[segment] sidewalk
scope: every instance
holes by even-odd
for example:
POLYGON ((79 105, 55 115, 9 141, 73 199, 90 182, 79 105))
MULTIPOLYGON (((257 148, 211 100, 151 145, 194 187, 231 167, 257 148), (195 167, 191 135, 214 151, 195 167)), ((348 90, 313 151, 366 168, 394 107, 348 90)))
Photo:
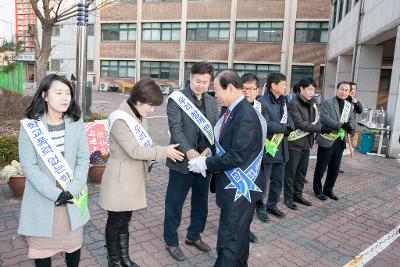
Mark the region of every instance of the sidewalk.
MULTIPOLYGON (((323 202, 314 197, 312 191, 312 177, 316 159, 311 159, 307 178, 309 182, 305 187, 305 197, 313 203, 312 207, 301 206, 298 211, 289 210, 281 202, 280 206, 287 216, 281 220, 271 217, 272 221, 264 225, 255 217, 251 228, 258 238, 258 243, 251 244, 249 266, 342 266, 400 224, 400 182, 399 171, 400 163, 395 160, 363 155, 356 152, 354 159, 344 156, 341 167, 345 172, 339 175, 334 192, 340 197, 339 201, 328 200, 323 202)), ((213 266, 217 255, 215 251, 219 214, 213 193, 209 198, 209 214, 203 238, 212 248, 211 253, 202 253, 192 247, 183 244, 182 249, 188 257, 187 261, 177 263, 167 252, 162 238, 165 194, 168 180, 168 170, 163 162, 154 167, 146 187, 147 193, 148 208, 134 212, 130 227, 130 255, 140 266, 213 266)), ((27 258, 27 245, 23 238, 16 234, 21 200, 13 196, 7 184, 0 181, 0 266, 33 266, 32 261, 27 258)), ((91 219, 84 229, 84 246, 82 250, 82 260, 80 266, 107 266, 106 253, 104 246, 104 231, 107 215, 98 205, 99 185, 89 184, 90 209, 91 219)), ((149 119, 150 134, 157 143, 167 144, 169 138, 167 134, 167 121, 165 117, 165 105, 156 109, 153 119, 149 119)), ((400 256, 400 239, 397 239, 382 252, 372 259, 366 266, 384 267, 389 266, 399 266, 400 256)), ((107 112, 117 108, 123 96, 96 93, 92 98, 97 101, 107 99, 107 112)), ((180 240, 184 241, 190 217, 190 199, 185 202, 182 223, 179 232, 180 240)), ((53 258, 53 266, 65 266, 62 257, 59 255, 53 258)))

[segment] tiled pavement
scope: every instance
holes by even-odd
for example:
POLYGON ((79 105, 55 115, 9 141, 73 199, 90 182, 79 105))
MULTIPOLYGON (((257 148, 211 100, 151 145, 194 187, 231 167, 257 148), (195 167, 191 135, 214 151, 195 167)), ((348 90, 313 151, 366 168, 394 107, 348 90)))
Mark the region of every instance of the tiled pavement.
MULTIPOLYGON (((400 224, 400 181, 399 172, 400 163, 395 160, 363 155, 357 153, 354 158, 344 157, 342 168, 346 172, 339 175, 335 192, 341 197, 339 201, 329 200, 322 202, 313 197, 311 183, 306 184, 305 197, 313 202, 313 207, 301 206, 299 211, 289 211, 283 204, 279 205, 288 215, 282 220, 272 218, 272 222, 263 225, 256 217, 251 227, 259 239, 259 243, 251 244, 249 266, 341 266, 400 224)), ((202 253, 195 249, 186 245, 181 246, 188 258, 186 262, 178 263, 166 252, 162 237, 165 193, 168 179, 167 170, 163 163, 159 163, 152 171, 151 180, 146 184, 148 208, 134 212, 130 227, 130 255, 140 266, 212 266, 216 257, 215 247, 218 226, 219 210, 216 206, 214 196, 210 194, 208 219, 203 239, 214 249, 209 253, 202 253)), ((4 182, 0 182, 0 266, 33 266, 32 261, 27 258, 27 245, 23 238, 16 234, 21 199, 15 197, 4 182)), ((104 228, 106 221, 106 213, 98 205, 99 185, 89 184, 91 221, 85 226, 81 266, 106 266, 106 251, 104 247, 104 228)), ((388 266, 400 266, 400 239, 398 239, 381 253, 370 261, 367 266, 383 267, 388 266)), ((157 117, 149 120, 150 134, 157 143, 168 144, 167 122, 165 117, 157 117)), ((122 97, 115 93, 95 93, 93 97, 95 101, 106 99, 107 103, 103 109, 99 107, 99 102, 94 102, 93 109, 107 114, 118 106, 122 97)), ((189 209, 191 200, 187 200, 184 207, 182 224, 179 231, 180 239, 184 240, 190 218, 189 209)), ((53 258, 53 266, 65 266, 62 256, 58 255, 53 258)), ((315 160, 311 160, 307 180, 312 181, 315 160)), ((155 116, 165 116, 165 106, 156 109, 155 116)))

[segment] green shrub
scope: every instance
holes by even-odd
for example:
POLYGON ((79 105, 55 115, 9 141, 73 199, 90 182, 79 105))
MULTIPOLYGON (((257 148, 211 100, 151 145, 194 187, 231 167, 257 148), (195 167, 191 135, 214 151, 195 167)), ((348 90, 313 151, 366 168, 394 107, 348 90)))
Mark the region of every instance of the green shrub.
POLYGON ((4 166, 9 164, 13 160, 18 160, 19 162, 18 143, 18 136, 3 136, 5 137, 0 137, 0 167, 4 167, 4 166))

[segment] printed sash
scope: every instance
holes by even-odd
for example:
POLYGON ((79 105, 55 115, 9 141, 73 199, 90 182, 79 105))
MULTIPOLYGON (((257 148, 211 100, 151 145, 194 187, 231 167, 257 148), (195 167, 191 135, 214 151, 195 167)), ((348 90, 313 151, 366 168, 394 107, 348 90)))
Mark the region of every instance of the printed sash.
POLYGON ((178 105, 192 120, 200 129, 205 136, 208 140, 211 145, 215 144, 214 143, 214 136, 213 129, 211 124, 208 120, 193 104, 183 93, 178 91, 175 91, 168 97, 174 100, 178 105))
MULTIPOLYGON (((351 103, 348 101, 344 100, 344 105, 343 110, 341 116, 340 122, 343 123, 347 122, 349 118, 351 110, 351 103)), ((333 133, 325 134, 321 134, 322 137, 331 141, 335 141, 339 136, 341 139, 342 140, 344 140, 345 136, 345 131, 341 128, 337 134, 333 133)))
MULTIPOLYGON (((265 147, 266 153, 270 154, 273 158, 274 158, 278 149, 278 147, 280 144, 284 136, 284 133, 280 133, 278 134, 274 134, 271 140, 266 139, 265 142, 265 147)), ((280 123, 286 124, 288 115, 286 103, 285 102, 284 109, 284 113, 281 119, 280 123)))
MULTIPOLYGON (((296 129, 296 130, 290 133, 288 137, 288 141, 294 141, 304 137, 308 135, 310 133, 300 130, 301 129, 296 129)), ((314 122, 311 124, 315 125, 318 121, 319 119, 319 115, 318 111, 316 103, 315 105, 314 103, 313 107, 315 110, 316 117, 314 122)))
MULTIPOLYGON (((258 186, 254 183, 259 173, 263 155, 263 147, 261 147, 261 150, 257 156, 249 166, 244 170, 238 167, 224 172, 227 177, 231 183, 227 185, 224 189, 236 189, 236 194, 234 200, 235 202, 239 197, 244 196, 251 203, 251 198, 250 191, 262 192, 258 186)), ((223 117, 221 117, 215 126, 214 130, 215 134, 215 141, 217 156, 221 157, 225 152, 224 150, 218 141, 219 139, 219 134, 223 119, 223 117)), ((267 126, 265 119, 257 110, 256 112, 262 126, 262 143, 266 136, 267 126)))
POLYGON ((261 104, 258 100, 254 100, 253 106, 261 115, 262 111, 262 107, 261 104))
MULTIPOLYGON (((140 145, 147 148, 152 146, 152 140, 146 131, 140 124, 139 122, 126 112, 121 110, 116 110, 110 114, 108 121, 108 131, 107 131, 109 134, 114 123, 117 119, 123 119, 127 124, 129 128, 134 135, 140 145)), ((107 141, 109 141, 109 135, 107 135, 107 141)))
MULTIPOLYGON (((27 119, 22 119, 21 123, 28 135, 36 150, 52 175, 63 189, 65 191, 74 178, 73 173, 68 163, 56 147, 47 129, 42 121, 27 119)), ((73 198, 73 202, 80 210, 82 214, 86 214, 88 211, 88 193, 86 185, 79 194, 73 198)))

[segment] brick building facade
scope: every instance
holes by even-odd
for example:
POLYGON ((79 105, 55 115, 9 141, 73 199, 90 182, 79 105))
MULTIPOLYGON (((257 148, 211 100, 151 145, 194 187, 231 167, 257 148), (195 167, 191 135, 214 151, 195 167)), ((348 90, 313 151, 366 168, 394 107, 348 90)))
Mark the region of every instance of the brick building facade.
POLYGON ((322 80, 330 12, 330 0, 202 0, 121 0, 97 11, 96 32, 100 43, 97 47, 97 81, 112 84, 134 83, 138 79, 145 77, 152 77, 162 84, 180 85, 185 83, 190 65, 197 61, 206 60, 215 64, 216 69, 233 68, 241 74, 245 72, 255 72, 263 82, 270 71, 280 71, 287 75, 289 86, 303 77, 314 76, 320 88, 322 80))

